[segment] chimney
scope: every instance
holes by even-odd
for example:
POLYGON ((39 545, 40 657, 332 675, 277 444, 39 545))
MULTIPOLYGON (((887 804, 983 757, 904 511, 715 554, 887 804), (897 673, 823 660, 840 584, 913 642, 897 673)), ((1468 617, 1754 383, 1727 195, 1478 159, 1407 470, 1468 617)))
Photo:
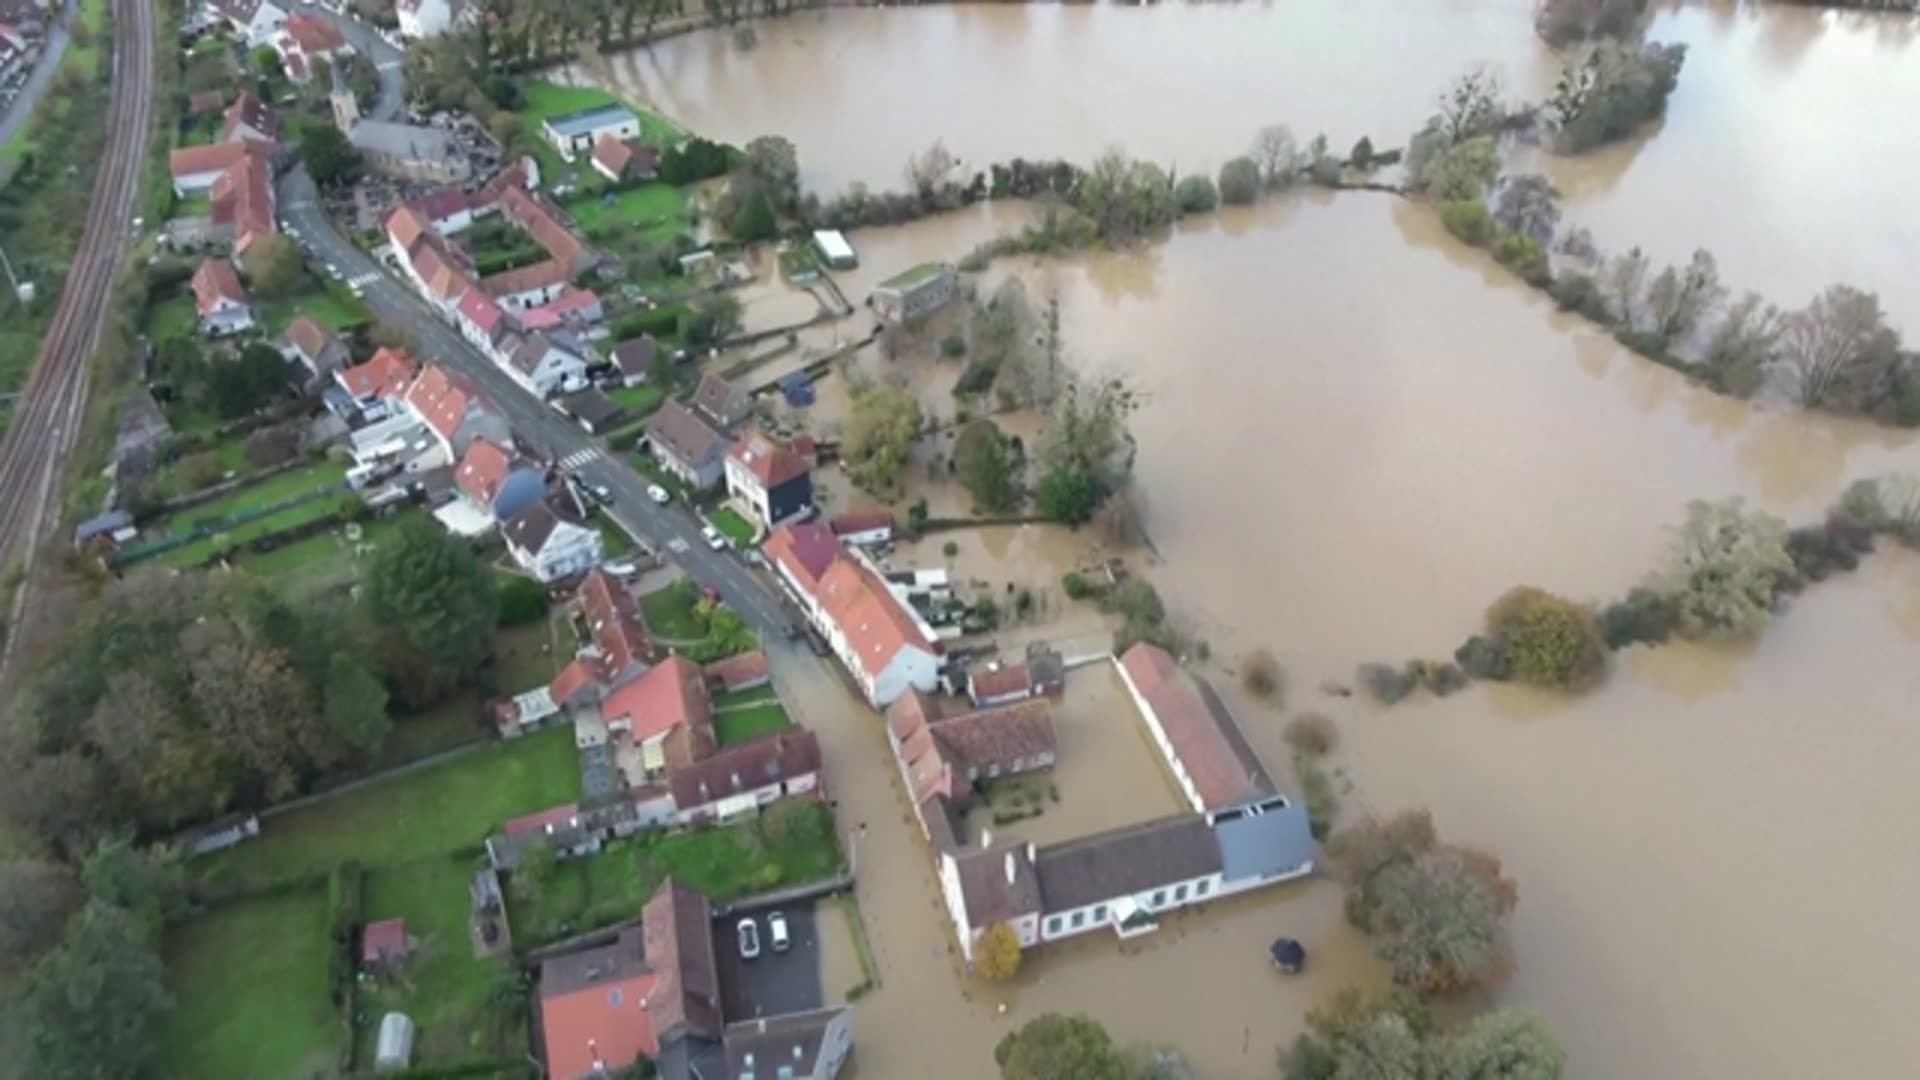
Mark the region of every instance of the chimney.
POLYGON ((1012 884, 1016 881, 1017 871, 1015 856, 1014 852, 1010 851, 1004 856, 1005 875, 1008 884, 1012 884))

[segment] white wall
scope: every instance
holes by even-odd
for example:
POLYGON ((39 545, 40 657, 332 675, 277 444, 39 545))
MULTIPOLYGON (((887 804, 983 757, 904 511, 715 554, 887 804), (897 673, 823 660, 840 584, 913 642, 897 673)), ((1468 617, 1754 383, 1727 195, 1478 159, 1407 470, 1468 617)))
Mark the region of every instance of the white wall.
MULTIPOLYGON (((1172 882, 1132 895, 1133 900, 1157 918, 1164 913, 1244 890, 1224 890, 1220 873, 1215 873, 1201 877, 1172 882), (1162 894, 1159 905, 1152 902, 1156 891, 1162 894), (1179 895, 1183 887, 1186 894, 1179 895)), ((1041 938, 1045 941, 1052 941, 1112 926, 1114 922, 1114 904, 1125 898, 1125 894, 1078 908, 1046 912, 1041 922, 1041 938), (1076 928, 1072 920, 1077 914, 1083 921, 1076 928)))
POLYGON ((1119 671, 1140 716, 1144 722, 1163 758, 1195 812, 1205 813, 1207 808, 1180 757, 1175 752, 1155 712, 1144 697, 1125 666, 1116 659, 1115 666, 1119 671))
POLYGON ((601 539, 597 530, 561 522, 539 553, 530 553, 516 545, 508 545, 517 563, 544 583, 589 570, 601 561, 601 539))
POLYGON ((848 664, 875 706, 886 706, 901 697, 911 688, 930 693, 938 687, 939 657, 915 646, 902 647, 879 674, 869 679, 856 663, 848 664))

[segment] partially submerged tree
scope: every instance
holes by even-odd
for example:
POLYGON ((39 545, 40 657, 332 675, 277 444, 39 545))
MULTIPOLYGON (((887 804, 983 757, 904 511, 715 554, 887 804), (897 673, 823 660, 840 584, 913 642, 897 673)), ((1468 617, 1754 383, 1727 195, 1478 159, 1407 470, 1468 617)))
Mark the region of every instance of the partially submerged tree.
POLYGON ((1703 373, 1716 389, 1742 397, 1749 396, 1759 389, 1776 357, 1785 329, 1784 317, 1778 308, 1754 292, 1747 292, 1728 309, 1710 337, 1702 359, 1703 373))
POLYGON ((1492 69, 1482 66, 1470 70, 1453 81, 1438 97, 1440 128, 1450 143, 1458 143, 1475 136, 1492 133, 1498 128, 1504 117, 1504 109, 1500 101, 1501 81, 1492 69))
POLYGON ((1045 1013, 1003 1037, 993 1052, 1003 1080, 1132 1080, 1126 1057, 1113 1043, 1111 1036, 1099 1023, 1084 1015, 1045 1013))
POLYGON ((850 477, 861 487, 877 491, 891 491, 919 436, 923 421, 919 402, 905 388, 884 384, 871 384, 855 390, 850 414, 842 442, 841 455, 850 477))
POLYGON ((1524 174, 1501 178, 1497 188, 1492 212, 1493 220, 1504 230, 1525 235, 1543 248, 1551 243, 1561 215, 1559 201, 1561 194, 1548 178, 1540 174, 1524 174))
POLYGON ((1283 187, 1295 178, 1303 164, 1297 142, 1289 129, 1280 123, 1261 127, 1254 137, 1247 157, 1257 165, 1262 183, 1269 188, 1283 187))
POLYGON ((1655 334, 1664 346, 1689 334, 1724 297, 1726 290, 1721 284, 1715 260, 1709 252, 1698 248, 1684 268, 1667 267, 1655 279, 1649 291, 1648 304, 1655 334))
POLYGON ((1626 46, 1609 38, 1592 48, 1581 62, 1565 69, 1547 106, 1559 122, 1558 148, 1567 153, 1578 153, 1621 138, 1661 114, 1676 84, 1686 56, 1686 45, 1651 43, 1626 46))
POLYGON ((983 978, 998 981, 1009 979, 1018 973, 1021 964, 1022 952, 1018 936, 1012 926, 1003 921, 988 926, 975 946, 974 969, 983 978))
POLYGON ((1787 317, 1780 345, 1781 357, 1797 378, 1797 397, 1801 404, 1847 412, 1869 412, 1889 398, 1902 362, 1898 335, 1887 325, 1876 294, 1844 285, 1834 285, 1819 295, 1804 309, 1787 317))
POLYGON ((910 187, 924 197, 931 194, 958 166, 958 160, 945 146, 942 140, 937 139, 926 151, 910 155, 904 168, 905 179, 910 187))
POLYGON ((1680 606, 1681 631, 1690 636, 1749 637, 1769 622, 1777 596, 1798 581, 1794 564, 1785 547, 1786 525, 1775 516, 1746 508, 1743 500, 1736 497, 1714 502, 1696 500, 1689 504, 1687 519, 1674 531, 1665 567, 1654 579, 1654 588, 1674 597, 1680 606))
POLYGON ((1550 1030, 1533 1014, 1504 1008, 1479 1015, 1457 1031, 1442 1031, 1417 997, 1401 989, 1368 995, 1350 987, 1308 1014, 1308 1030, 1281 1054, 1281 1071, 1286 1080, 1557 1080, 1564 1068, 1564 1054, 1550 1030))
POLYGON ((1486 614, 1487 634, 1504 653, 1510 677, 1536 685, 1575 692, 1592 686, 1606 670, 1608 651, 1595 615, 1582 605, 1534 587, 1523 586, 1512 589, 1492 605, 1486 614))
POLYGON ((1243 156, 1230 159, 1220 169, 1217 186, 1221 201, 1228 205, 1249 205, 1257 200, 1261 185, 1260 168, 1253 158, 1243 156))
POLYGON ((1438 201, 1481 200, 1499 172, 1499 160, 1492 135, 1478 135, 1448 146, 1424 161, 1420 170, 1415 176, 1415 183, 1438 201))

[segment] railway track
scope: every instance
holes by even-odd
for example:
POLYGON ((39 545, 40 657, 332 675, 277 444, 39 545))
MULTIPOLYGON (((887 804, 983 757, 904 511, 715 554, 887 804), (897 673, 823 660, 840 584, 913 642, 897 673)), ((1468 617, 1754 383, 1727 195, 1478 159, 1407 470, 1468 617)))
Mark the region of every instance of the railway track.
MULTIPOLYGON (((49 528, 59 521, 60 477, 76 443, 86 406, 90 361, 110 314, 114 280, 126 254, 151 124, 154 40, 153 5, 144 0, 115 0, 112 87, 107 113, 105 151, 96 176, 88 218, 30 378, 21 393, 0 448, 0 565, 25 568, 7 624, 20 628, 32 601, 33 565, 49 528)), ((0 683, 4 680, 22 633, 9 633, 0 660, 0 683)))

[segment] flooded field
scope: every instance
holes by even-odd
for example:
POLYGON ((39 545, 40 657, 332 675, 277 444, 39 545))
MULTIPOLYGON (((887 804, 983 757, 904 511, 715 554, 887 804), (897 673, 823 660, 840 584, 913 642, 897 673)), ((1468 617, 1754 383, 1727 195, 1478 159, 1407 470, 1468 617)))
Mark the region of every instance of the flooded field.
MULTIPOLYGON (((1920 557, 1888 550, 1853 575, 1814 587, 1749 650, 1677 646, 1622 655, 1607 686, 1571 704, 1501 687, 1382 711, 1313 692, 1361 661, 1447 654, 1500 592, 1522 582, 1597 601, 1620 595, 1651 567, 1689 498, 1739 494, 1797 521, 1815 518, 1851 478, 1920 466, 1913 434, 1720 398, 1631 355, 1450 241, 1425 210, 1382 195, 1299 196, 1180 227, 1164 244, 1073 261, 995 266, 1060 299, 1063 335, 1081 370, 1123 376, 1141 391, 1139 484, 1162 592, 1226 661, 1255 646, 1272 647, 1290 669, 1294 706, 1329 710, 1341 722, 1349 813, 1428 805, 1447 837, 1498 851, 1521 888, 1513 928, 1519 969, 1500 1000, 1541 1010, 1563 1037, 1577 1077, 1903 1075, 1920 1037, 1896 1010, 1920 988, 1904 928, 1920 869, 1897 842, 1920 797, 1908 774, 1920 746, 1911 706, 1920 690, 1920 557)), ((614 77, 695 127, 734 140, 773 130, 796 139, 810 185, 898 184, 899 161, 938 134, 966 158, 1090 154, 1109 141, 1186 168, 1216 165, 1266 120, 1385 143, 1418 125, 1437 86, 1476 61, 1500 66, 1514 92, 1537 93, 1559 66, 1532 38, 1524 0, 1397 5, 1309 0, 1289 5, 1151 9, 1007 7, 840 13, 770 24, 751 54, 700 36, 611 62, 614 77)), ((1920 221, 1888 211, 1920 188, 1920 148, 1892 105, 1920 100, 1920 53, 1904 23, 1788 9, 1702 5, 1662 9, 1653 34, 1693 48, 1668 120, 1645 140, 1550 169, 1604 245, 1644 244, 1660 259, 1711 248, 1729 281, 1794 305, 1834 278, 1874 288, 1909 335, 1920 333, 1920 221)), ((926 857, 893 782, 877 721, 811 665, 776 659, 824 743, 844 827, 860 824, 861 901, 884 986, 859 1004, 861 1076, 990 1076, 990 1045, 1007 1026, 1050 1007, 1089 1011, 1126 1039, 1177 1042, 1208 1080, 1265 1076, 1306 1009, 1346 982, 1379 978, 1325 882, 1289 887, 1187 918, 1137 947, 1099 938, 1039 953, 1013 989, 971 985, 955 973, 926 857), (1279 980, 1253 954, 1280 931, 1315 945, 1310 977, 1279 980)), ((958 536, 956 560, 985 580, 1046 582, 1087 556, 1086 536, 1002 531, 958 536)), ((985 211, 852 237, 869 274, 962 254, 978 240, 985 211)), ((1283 716, 1234 700, 1257 750, 1284 777, 1283 716)), ((896 370, 944 412, 938 377, 909 359, 896 370)), ((938 537, 899 558, 944 560, 938 537)))

